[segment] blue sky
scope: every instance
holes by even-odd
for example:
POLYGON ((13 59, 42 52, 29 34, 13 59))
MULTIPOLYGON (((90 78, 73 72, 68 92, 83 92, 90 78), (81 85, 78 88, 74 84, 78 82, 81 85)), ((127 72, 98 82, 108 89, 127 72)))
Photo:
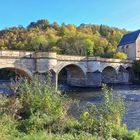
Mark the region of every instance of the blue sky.
POLYGON ((79 24, 83 23, 104 24, 107 25, 120 28, 124 28, 128 30, 135 30, 140 29, 140 0, 0 0, 0 29, 3 29, 7 27, 22 25, 25 27, 32 21, 35 21, 41 19, 47 19, 52 23, 55 21, 59 23, 59 24, 63 23, 63 22, 67 24, 72 23, 76 25, 81 25, 79 24))

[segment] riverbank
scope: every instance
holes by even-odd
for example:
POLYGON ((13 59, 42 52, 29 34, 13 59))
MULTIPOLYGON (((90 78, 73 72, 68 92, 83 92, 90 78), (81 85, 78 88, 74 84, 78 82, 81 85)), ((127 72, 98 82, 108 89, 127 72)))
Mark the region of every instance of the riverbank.
POLYGON ((57 140, 61 139, 64 140, 86 140, 84 139, 93 140, 98 140, 102 139, 109 140, 113 139, 120 140, 128 140, 131 138, 138 140, 140 137, 139 132, 133 131, 128 131, 126 125, 122 125, 122 116, 124 113, 124 104, 122 99, 118 96, 114 96, 111 91, 108 87, 104 87, 102 91, 103 98, 101 103, 97 105, 89 103, 84 105, 85 106, 80 106, 78 100, 74 100, 70 98, 65 93, 64 95, 54 89, 51 84, 41 83, 36 79, 29 83, 25 80, 18 88, 18 96, 15 95, 11 97, 9 97, 2 95, 0 97, 0 111, 1 109, 0 118, 0 138, 3 140, 31 140, 29 139, 38 140, 44 140, 48 139, 57 140), (74 107, 78 108, 76 110, 80 117, 76 118, 70 114, 70 109, 74 107))

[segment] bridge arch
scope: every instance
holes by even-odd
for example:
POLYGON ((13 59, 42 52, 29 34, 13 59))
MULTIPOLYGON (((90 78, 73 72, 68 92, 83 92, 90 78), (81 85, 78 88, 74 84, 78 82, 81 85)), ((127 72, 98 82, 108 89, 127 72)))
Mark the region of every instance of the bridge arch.
MULTIPOLYGON (((16 76, 19 77, 25 78, 29 80, 32 80, 33 76, 31 72, 25 68, 13 67, 6 66, 4 67, 0 67, 0 71, 2 71, 2 70, 10 72, 15 73, 16 76)), ((3 74, 3 76, 4 76, 4 75, 3 74)), ((1 80, 1 79, 0 78, 0 80, 1 80)))
POLYGON ((66 85, 75 86, 85 86, 86 80, 86 75, 84 71, 79 65, 75 64, 68 64, 66 65, 62 67, 60 67, 62 68, 58 70, 58 82, 59 84, 64 83, 68 84, 66 85))
POLYGON ((102 72, 102 83, 108 83, 106 84, 111 83, 116 83, 117 79, 117 72, 114 67, 108 66, 104 68, 102 72))

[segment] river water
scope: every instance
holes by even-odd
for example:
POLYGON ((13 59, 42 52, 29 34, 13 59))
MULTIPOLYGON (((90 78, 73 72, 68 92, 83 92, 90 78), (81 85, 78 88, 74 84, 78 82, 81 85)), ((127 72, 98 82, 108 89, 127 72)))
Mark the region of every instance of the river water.
MULTIPOLYGON (((114 96, 115 94, 119 95, 124 99, 126 108, 126 115, 124 116, 123 123, 127 123, 126 124, 129 130, 132 130, 140 128, 140 85, 117 85, 115 86, 111 86, 112 89, 113 87, 113 92, 114 96)), ((87 104, 85 103, 90 102, 94 104, 102 101, 103 94, 101 90, 102 89, 86 88, 69 88, 69 89, 66 93, 72 98, 80 100, 80 102, 83 104, 87 104)))

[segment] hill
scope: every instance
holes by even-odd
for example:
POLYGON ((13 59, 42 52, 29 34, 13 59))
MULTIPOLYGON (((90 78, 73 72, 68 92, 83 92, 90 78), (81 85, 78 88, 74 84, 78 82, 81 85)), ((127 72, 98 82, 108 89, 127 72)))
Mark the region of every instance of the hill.
POLYGON ((71 24, 66 25, 66 24, 59 25, 56 21, 52 24, 50 24, 48 20, 39 20, 35 22, 31 22, 26 28, 22 27, 14 27, 6 29, 0 31, 0 50, 16 50, 37 51, 55 51, 60 54, 81 55, 99 56, 104 57, 112 57, 115 52, 116 52, 117 46, 122 36, 128 32, 124 29, 120 29, 104 25, 84 24, 79 25, 81 26, 76 27, 75 25, 71 24))

